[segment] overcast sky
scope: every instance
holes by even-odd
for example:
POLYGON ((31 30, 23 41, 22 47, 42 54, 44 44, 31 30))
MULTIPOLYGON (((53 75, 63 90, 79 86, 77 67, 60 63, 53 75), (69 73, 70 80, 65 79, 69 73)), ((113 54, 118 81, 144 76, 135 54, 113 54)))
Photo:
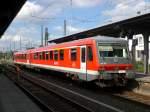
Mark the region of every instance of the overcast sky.
POLYGON ((142 12, 139 14, 149 13, 150 11, 150 0, 28 0, 22 8, 5 33, 0 41, 0 50, 8 48, 10 49, 10 45, 13 50, 14 48, 19 49, 19 45, 20 37, 21 37, 22 44, 22 48, 26 47, 27 46, 36 46, 40 45, 41 37, 41 25, 45 26, 43 27, 48 27, 49 31, 49 38, 58 38, 63 36, 63 28, 64 20, 68 21, 67 22, 67 35, 79 32, 85 30, 89 29, 116 21, 136 16, 138 16, 137 12, 142 12))

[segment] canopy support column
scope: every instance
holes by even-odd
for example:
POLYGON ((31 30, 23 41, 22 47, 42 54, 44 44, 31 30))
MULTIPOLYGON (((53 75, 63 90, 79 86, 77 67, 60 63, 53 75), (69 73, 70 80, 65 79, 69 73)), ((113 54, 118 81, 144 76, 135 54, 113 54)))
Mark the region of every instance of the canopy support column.
POLYGON ((148 70, 149 60, 149 34, 148 33, 144 33, 143 35, 144 39, 144 73, 147 74, 148 74, 148 70))

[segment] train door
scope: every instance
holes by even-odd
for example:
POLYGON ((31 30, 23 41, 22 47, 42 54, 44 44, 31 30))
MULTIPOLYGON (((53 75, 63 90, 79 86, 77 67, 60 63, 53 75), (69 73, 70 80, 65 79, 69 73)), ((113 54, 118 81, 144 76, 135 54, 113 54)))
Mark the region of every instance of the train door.
POLYGON ((81 46, 81 58, 80 56, 81 60, 81 63, 80 68, 82 72, 82 73, 86 75, 86 79, 87 81, 87 76, 86 63, 86 46, 81 46))
POLYGON ((29 52, 27 55, 27 64, 30 64, 29 57, 29 52))

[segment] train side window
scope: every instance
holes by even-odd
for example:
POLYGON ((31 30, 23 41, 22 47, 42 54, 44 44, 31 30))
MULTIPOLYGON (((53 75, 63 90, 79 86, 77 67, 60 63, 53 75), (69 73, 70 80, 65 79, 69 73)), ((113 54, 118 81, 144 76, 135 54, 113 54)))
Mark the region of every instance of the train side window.
POLYGON ((64 50, 62 49, 59 51, 60 55, 60 60, 64 60, 64 50))
POLYGON ((34 58, 36 61, 37 57, 37 53, 34 53, 34 58))
POLYGON ((24 59, 24 54, 22 54, 22 59, 24 59))
POLYGON ((21 58, 22 60, 24 56, 24 55, 22 53, 21 58))
POLYGON ((74 49, 71 49, 71 60, 74 61, 75 61, 77 57, 77 53, 76 48, 72 48, 74 49))
POLYGON ((58 60, 58 50, 55 50, 54 53, 54 60, 58 60))
POLYGON ((40 60, 42 60, 42 52, 40 52, 40 60))
POLYGON ((27 59, 27 54, 25 54, 25 59, 27 59))
POLYGON ((23 59, 25 59, 25 54, 23 54, 23 59))
POLYGON ((49 58, 49 53, 50 52, 46 51, 46 60, 50 59, 49 58))
POLYGON ((50 51, 50 60, 53 60, 53 51, 50 51))
POLYGON ((45 60, 45 52, 42 52, 42 59, 45 60))
POLYGON ((93 51, 91 46, 88 46, 87 51, 87 56, 88 54, 87 60, 92 61, 93 61, 93 51))

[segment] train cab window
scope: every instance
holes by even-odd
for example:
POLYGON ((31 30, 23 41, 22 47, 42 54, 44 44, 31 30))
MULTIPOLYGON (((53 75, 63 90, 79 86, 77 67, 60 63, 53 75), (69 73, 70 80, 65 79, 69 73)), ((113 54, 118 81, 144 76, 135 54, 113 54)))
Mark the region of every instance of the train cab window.
POLYGON ((53 51, 50 51, 50 60, 53 60, 53 51))
POLYGON ((62 49, 59 51, 60 55, 60 60, 64 60, 64 50, 62 49))
POLYGON ((46 51, 46 60, 50 59, 49 58, 49 53, 50 52, 46 51))
POLYGON ((42 59, 45 60, 45 52, 42 52, 42 59))
POLYGON ((58 50, 55 50, 54 53, 54 60, 58 60, 58 50))
POLYGON ((87 60, 92 61, 93 59, 93 53, 92 48, 93 47, 89 46, 87 48, 87 60))
POLYGON ((72 48, 74 49, 71 49, 71 60, 74 61, 76 60, 77 56, 77 52, 76 48, 72 48))
POLYGON ((40 60, 42 60, 42 52, 40 52, 40 60))

